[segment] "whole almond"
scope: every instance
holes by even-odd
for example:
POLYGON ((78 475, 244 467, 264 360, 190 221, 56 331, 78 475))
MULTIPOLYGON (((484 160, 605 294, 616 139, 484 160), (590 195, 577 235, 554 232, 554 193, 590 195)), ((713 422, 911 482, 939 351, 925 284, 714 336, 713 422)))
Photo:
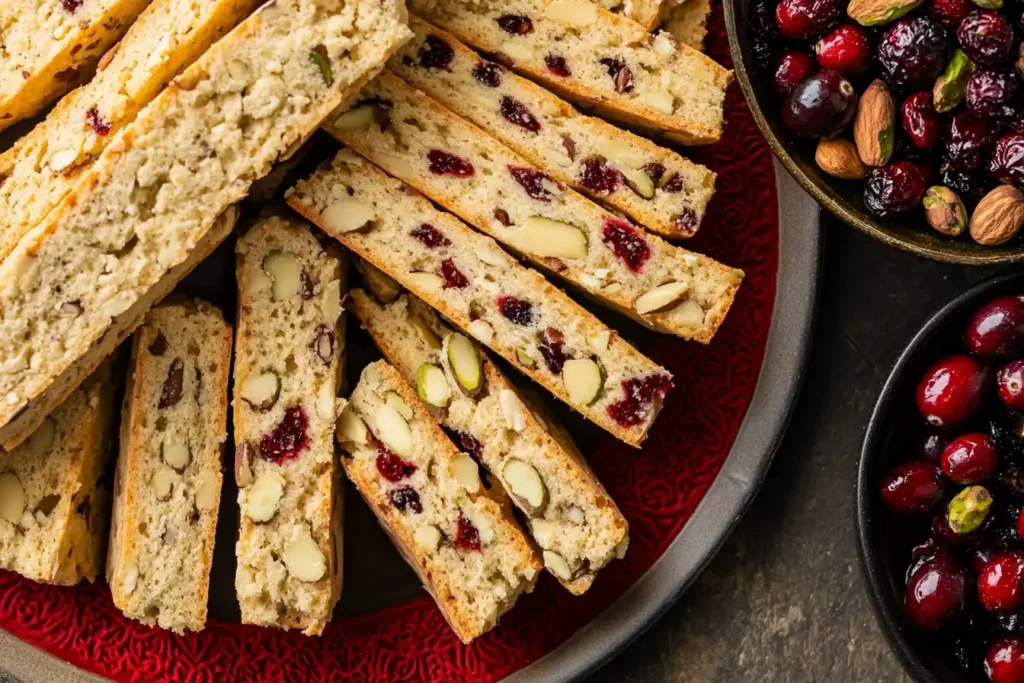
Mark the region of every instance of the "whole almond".
POLYGON ((900 18, 919 5, 924 0, 851 0, 847 8, 847 15, 863 26, 873 26, 883 24, 900 18))
POLYGON ((849 140, 841 138, 821 140, 818 144, 815 155, 815 161, 822 170, 831 175, 839 178, 852 180, 865 178, 866 168, 860 158, 854 144, 849 140))
POLYGON ((969 231, 971 235, 978 243, 986 245, 998 245, 1007 242, 1017 234, 1024 222, 1024 194, 1011 185, 1001 185, 988 193, 978 204, 971 218, 969 231))
POLYGON ((880 79, 875 79, 868 87, 860 98, 853 128, 854 139, 861 160, 868 166, 876 167, 885 165, 889 160, 893 152, 895 125, 895 107, 893 98, 886 84, 880 79))

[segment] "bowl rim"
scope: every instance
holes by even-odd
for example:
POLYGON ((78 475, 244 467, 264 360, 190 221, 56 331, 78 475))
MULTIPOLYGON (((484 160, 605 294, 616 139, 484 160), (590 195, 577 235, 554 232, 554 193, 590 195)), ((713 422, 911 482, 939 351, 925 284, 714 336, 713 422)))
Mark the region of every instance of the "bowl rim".
POLYGON ((887 585, 878 557, 880 553, 873 534, 875 482, 873 478, 872 465, 879 455, 879 449, 886 430, 886 420, 900 392, 908 367, 914 364, 940 329, 952 318, 969 306, 980 304, 996 290, 1004 288, 1011 283, 1024 283, 1024 272, 995 275, 973 286, 944 305, 932 314, 899 355, 878 396, 866 428, 858 460, 854 499, 858 557, 862 581, 866 588, 876 620, 891 649, 897 656, 906 671, 917 680, 927 683, 944 683, 928 666, 908 637, 901 614, 887 597, 887 585))

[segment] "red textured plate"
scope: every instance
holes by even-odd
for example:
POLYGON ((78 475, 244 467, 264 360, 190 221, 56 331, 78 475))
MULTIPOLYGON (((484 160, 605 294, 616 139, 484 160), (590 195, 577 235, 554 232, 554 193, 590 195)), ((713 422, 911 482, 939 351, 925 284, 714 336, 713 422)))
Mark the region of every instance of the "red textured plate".
MULTIPOLYGON (((715 340, 708 347, 646 332, 613 315, 611 320, 633 342, 674 374, 677 384, 641 453, 617 442, 563 410, 562 415, 630 524, 631 542, 627 557, 604 568, 589 593, 573 598, 545 573, 532 594, 523 597, 497 628, 466 647, 459 642, 356 495, 347 497, 345 591, 333 621, 322 638, 238 625, 233 593, 234 494, 226 477, 211 597, 211 622, 205 632, 179 637, 126 620, 112 605, 106 584, 61 588, 41 586, 0 570, 0 637, 0 668, 31 681, 79 680, 87 675, 58 660, 108 679, 149 683, 188 681, 434 681, 565 680, 595 668, 647 627, 677 596, 711 558, 755 492, 783 430, 798 385, 813 305, 818 258, 817 213, 813 202, 786 177, 777 177, 771 154, 734 85, 727 100, 728 128, 721 143, 689 153, 718 173, 717 191, 699 235, 685 245, 747 272, 737 300, 715 340)), ((184 286, 231 309, 230 244, 218 252, 228 265, 201 267, 184 286)), ((709 55, 730 65, 720 5, 716 1, 708 38, 709 55)), ((351 367, 361 368, 370 344, 353 329, 351 367)))

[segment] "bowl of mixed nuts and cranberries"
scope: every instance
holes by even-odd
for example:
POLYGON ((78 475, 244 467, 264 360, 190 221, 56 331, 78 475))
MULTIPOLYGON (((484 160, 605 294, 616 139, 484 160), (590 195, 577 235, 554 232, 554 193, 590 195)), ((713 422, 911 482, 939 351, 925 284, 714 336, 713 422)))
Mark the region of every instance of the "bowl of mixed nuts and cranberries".
POLYGON ((780 161, 818 201, 849 224, 893 246, 939 260, 979 265, 1024 260, 1024 0, 731 0, 726 3, 727 26, 738 79, 754 115, 780 161))

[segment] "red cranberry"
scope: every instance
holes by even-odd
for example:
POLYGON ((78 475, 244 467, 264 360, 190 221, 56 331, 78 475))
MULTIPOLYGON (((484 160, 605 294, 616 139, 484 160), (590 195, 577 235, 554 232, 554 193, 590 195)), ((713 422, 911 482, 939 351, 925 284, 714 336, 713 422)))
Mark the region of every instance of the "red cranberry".
POLYGON ((977 590, 979 602, 984 609, 995 612, 1015 611, 1024 601, 1024 552, 1016 551, 1006 551, 996 555, 986 564, 978 575, 977 590))
POLYGON ((427 152, 427 158, 430 163, 429 170, 438 175, 450 175, 458 177, 467 177, 474 174, 474 168, 468 161, 462 158, 444 151, 436 149, 432 149, 427 152))
POLYGON ((515 324, 522 326, 528 326, 533 323, 532 306, 529 302, 510 296, 500 296, 497 300, 498 307, 503 316, 515 324))
POLYGON ((794 50, 785 50, 779 55, 774 74, 774 89, 780 94, 784 94, 790 91, 800 82, 817 71, 817 66, 813 58, 805 53, 794 50))
POLYGON ((554 374, 559 375, 567 358, 564 352, 564 337, 560 331, 554 328, 547 328, 542 335, 538 347, 548 369, 554 374))
POLYGON ((663 192, 674 193, 682 192, 685 188, 684 181, 681 175, 677 174, 670 179, 662 188, 663 192))
POLYGON ((548 187, 552 182, 549 176, 544 173, 533 168, 523 167, 508 166, 507 169, 518 184, 522 186, 528 195, 533 199, 544 202, 550 202, 552 194, 548 187))
POLYGON ((442 262, 439 269, 440 275, 444 280, 443 288, 448 289, 452 288, 459 289, 466 288, 469 284, 469 280, 457 267, 451 257, 442 262))
POLYGON ((940 132, 940 122, 939 117, 933 106, 932 91, 926 90, 912 95, 905 99, 901 107, 901 118, 904 129, 912 145, 924 149, 931 149, 936 145, 940 132))
POLYGON ((425 223, 418 226, 411 231, 410 235, 425 245, 430 248, 434 248, 451 245, 451 241, 438 230, 430 224, 425 223))
POLYGON ((972 353, 983 358, 994 359, 1003 359, 1021 354, 1024 350, 1024 296, 1002 296, 983 305, 973 314, 966 327, 965 334, 965 343, 968 350, 972 353))
POLYGON ((409 486, 401 486, 390 491, 389 497, 393 506, 401 512, 406 512, 411 511, 417 515, 423 511, 420 497, 416 490, 409 486))
POLYGON ((520 15, 507 14, 496 19, 497 23, 502 30, 512 35, 523 35, 531 33, 534 29, 531 19, 520 15))
POLYGON ((1024 360, 1014 360, 999 368, 997 375, 997 386, 999 397, 1006 406, 1012 410, 1019 411, 1024 411, 1024 360))
POLYGON ((941 554, 950 552, 945 542, 934 537, 928 537, 912 547, 910 553, 912 563, 906 579, 908 581, 913 572, 922 564, 941 554))
POLYGON ((1024 540, 1024 508, 1022 508, 1018 515, 1016 522, 1016 531, 1019 539, 1024 540))
POLYGON ((481 548, 479 533, 477 529, 469 519, 464 516, 460 516, 457 526, 457 532, 453 544, 456 548, 480 552, 481 548))
POLYGON ((840 15, 840 6, 836 0, 782 0, 776 8, 775 19, 779 29, 785 37, 797 40, 811 40, 824 33, 833 25, 840 15))
POLYGON ((502 116, 512 123, 530 132, 536 133, 540 130, 541 124, 525 105, 510 96, 502 95, 500 103, 500 109, 502 116))
POLYGON ((626 427, 634 426, 643 422, 648 416, 651 405, 656 401, 664 397, 674 386, 671 378, 666 375, 651 375, 642 379, 632 378, 621 382, 625 397, 607 407, 608 414, 619 424, 626 427))
POLYGON ((959 484, 975 484, 983 481, 994 473, 997 465, 997 452, 993 443, 986 435, 979 433, 971 433, 956 438, 944 449, 941 460, 942 472, 953 481, 959 484))
POLYGON ((856 109, 857 95, 852 85, 836 70, 824 69, 819 72, 803 80, 787 93, 784 103, 783 119, 787 126, 800 136, 819 138, 829 138, 838 134, 851 121, 856 109))
POLYGON ((912 87, 916 86, 929 87, 944 68, 948 45, 944 29, 940 23, 926 16, 900 19, 884 33, 877 50, 879 59, 885 79, 891 84, 898 87, 912 87))
POLYGON ((613 80, 616 92, 623 93, 630 92, 634 86, 634 78, 633 73, 623 60, 617 58, 601 58, 600 63, 606 67, 606 71, 613 80))
POLYGON ((877 216, 885 216, 908 211, 919 206, 927 188, 927 182, 919 167, 908 161, 898 161, 879 168, 872 168, 867 175, 864 187, 864 202, 868 209, 877 216))
POLYGON ((905 515, 916 515, 928 512, 941 500, 945 492, 945 484, 937 467, 933 464, 917 461, 899 464, 889 471, 882 480, 881 497, 886 506, 895 512, 905 515))
POLYGON ((410 462, 405 460, 385 447, 378 447, 375 462, 377 470, 386 480, 394 483, 409 477, 417 471, 417 466, 410 462))
POLYGON ((990 548, 984 547, 974 549, 969 553, 970 565, 975 573, 980 573, 988 563, 990 563, 996 553, 990 548))
POLYGON ((495 88, 501 84, 502 80, 502 68, 498 63, 489 61, 481 61, 474 67, 473 74, 476 80, 488 87, 495 88))
POLYGON ((94 132, 98 135, 104 136, 110 133, 111 127, 111 123, 102 116, 96 107, 92 107, 86 111, 85 117, 87 123, 94 132))
POLYGON ((278 464, 298 456, 309 443, 308 430, 308 419, 301 406, 294 406, 287 409, 283 418, 270 432, 261 437, 260 446, 262 456, 271 461, 278 464))
POLYGON ((960 171, 973 171, 980 168, 988 154, 988 150, 994 139, 997 127, 963 110, 959 112, 951 119, 946 139, 945 158, 950 167, 960 171))
POLYGON ((1024 683, 1024 640, 1017 637, 1001 637, 989 643, 983 665, 984 671, 992 683, 1024 683))
POLYGON ((603 156, 592 156, 582 162, 579 179, 582 186, 596 194, 604 196, 615 192, 622 186, 622 176, 615 168, 609 165, 603 156))
POLYGON ((941 554, 916 569, 906 588, 904 608, 905 614, 910 623, 921 630, 934 631, 942 628, 961 613, 965 606, 966 571, 951 555, 941 554))
POLYGON ((690 209, 685 209, 673 217, 673 223, 680 233, 684 235, 691 236, 696 233, 699 225, 695 212, 690 209))
POLYGON ((973 3, 969 0, 932 0, 930 9, 933 16, 949 28, 955 28, 961 21, 974 7, 973 3))
POLYGON ((62 8, 69 14, 73 15, 81 8, 84 3, 84 0, 60 0, 62 8))
POLYGON ((988 370, 971 357, 964 355, 953 355, 940 360, 927 371, 918 386, 916 400, 920 414, 931 424, 937 426, 953 426, 963 422, 972 416, 980 408, 989 376, 988 370))
POLYGON ((999 138, 994 145, 990 159, 988 169, 992 176, 1003 182, 1012 184, 1019 188, 1024 188, 1024 134, 1018 133, 1009 133, 999 138))
POLYGON ((466 431, 458 431, 458 435, 461 447, 467 452, 478 460, 482 459, 483 455, 483 446, 473 435, 466 431))
POLYGON ((1016 97, 1018 86, 1016 76, 1008 71, 1000 69, 979 69, 970 76, 966 85, 965 98, 967 109, 977 117, 995 119, 1000 121, 1013 120, 1020 109, 1020 100, 1016 97))
POLYGON ((1000 63, 1008 58, 1014 45, 1014 31, 1008 19, 996 11, 978 10, 972 12, 962 20, 957 30, 957 36, 965 53, 976 63, 982 65, 992 65, 1000 63))
POLYGON ((820 39, 816 44, 815 49, 817 60, 822 68, 833 69, 847 75, 857 75, 866 71, 870 65, 873 53, 871 44, 864 29, 858 26, 848 24, 842 26, 820 39))
POLYGON ((940 430, 928 429, 917 446, 916 459, 921 461, 933 463, 937 465, 941 464, 942 454, 946 447, 950 441, 950 436, 945 432, 940 430))
POLYGON ((420 65, 425 68, 437 68, 450 71, 450 65, 454 57, 454 51, 450 45, 445 40, 435 35, 429 34, 421 45, 417 55, 420 65))
POLYGON ((545 56, 545 63, 548 70, 555 75, 565 78, 570 77, 572 73, 564 56, 559 55, 549 54, 545 56))
POLYGON ((617 218, 609 218, 605 220, 603 231, 603 241, 619 259, 623 261, 631 271, 639 273, 651 256, 650 248, 641 232, 625 221, 617 218))

